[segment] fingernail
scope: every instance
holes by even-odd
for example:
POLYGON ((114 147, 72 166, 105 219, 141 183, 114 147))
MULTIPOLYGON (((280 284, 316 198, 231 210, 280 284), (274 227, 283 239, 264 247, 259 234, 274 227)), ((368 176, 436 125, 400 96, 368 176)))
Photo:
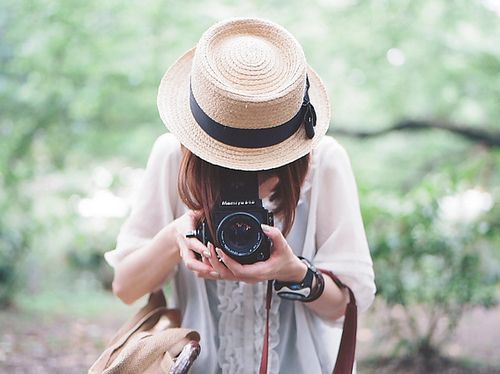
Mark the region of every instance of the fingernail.
POLYGON ((202 252, 204 256, 204 257, 209 258, 211 257, 211 255, 210 251, 206 250, 202 250, 204 251, 202 252))
POLYGON ((221 260, 223 259, 223 253, 221 249, 217 248, 216 247, 216 251, 218 255, 221 260))
POLYGON ((269 232, 269 231, 271 228, 272 227, 265 224, 261 224, 262 230, 265 232, 269 232))
POLYGON ((214 277, 218 277, 217 278, 219 277, 219 273, 215 271, 211 271, 209 274, 214 277))

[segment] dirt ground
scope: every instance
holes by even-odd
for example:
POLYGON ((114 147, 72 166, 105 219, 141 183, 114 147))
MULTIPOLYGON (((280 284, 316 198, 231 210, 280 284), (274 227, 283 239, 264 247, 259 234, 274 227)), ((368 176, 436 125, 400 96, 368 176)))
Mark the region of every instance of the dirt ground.
MULTIPOLYGON (((492 309, 477 308, 465 313, 451 341, 442 348, 450 362, 441 362, 442 369, 434 372, 453 374, 472 373, 480 373, 484 374, 495 373, 500 374, 500 305, 492 309)), ((378 322, 383 319, 379 314, 383 312, 383 308, 377 308, 376 312, 360 316, 357 338, 357 357, 360 362, 359 372, 363 374, 383 374, 387 373, 398 374, 416 374, 429 372, 410 367, 395 368, 393 361, 377 360, 377 368, 369 364, 374 355, 384 355, 387 351, 385 347, 391 346, 378 336, 376 327, 378 322)))
MULTIPOLYGON (((35 315, 27 315, 14 310, 0 312, 0 373, 86 373, 88 368, 102 350, 106 342, 133 311, 98 319, 85 317, 81 318, 56 317, 42 318, 35 315)), ((500 373, 500 308, 488 311, 477 309, 466 315, 459 327, 456 338, 447 350, 451 357, 466 358, 479 363, 468 370, 455 367, 444 368, 438 372, 447 374, 478 373, 487 374, 500 373), (490 368, 478 368, 481 362, 489 364, 490 368)), ((359 374, 377 374, 394 373, 417 374, 423 371, 410 367, 395 369, 390 361, 377 366, 369 365, 366 360, 374 352, 373 348, 380 343, 375 341, 371 326, 376 317, 372 316, 368 319, 361 319, 358 334, 358 344, 357 355, 359 363, 358 370, 359 374)))

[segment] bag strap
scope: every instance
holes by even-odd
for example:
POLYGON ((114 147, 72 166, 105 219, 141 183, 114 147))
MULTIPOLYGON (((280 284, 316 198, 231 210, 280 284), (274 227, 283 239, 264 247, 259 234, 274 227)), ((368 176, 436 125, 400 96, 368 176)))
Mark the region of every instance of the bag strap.
MULTIPOLYGON (((340 281, 331 271, 322 269, 317 269, 331 278, 339 288, 347 288, 350 298, 349 302, 346 307, 342 334, 335 366, 333 370, 333 374, 351 374, 353 369, 355 356, 357 325, 357 307, 354 295, 350 288, 340 281)), ((266 302, 266 317, 265 332, 263 340, 263 344, 259 374, 267 374, 268 360, 269 325, 269 318, 272 295, 272 280, 269 280, 267 285, 266 302)))
POLYGON ((119 329, 109 343, 108 346, 114 345, 119 340, 121 340, 124 334, 131 334, 130 330, 135 326, 153 311, 161 307, 166 307, 166 299, 162 288, 150 293, 147 304, 143 306, 140 310, 119 329))

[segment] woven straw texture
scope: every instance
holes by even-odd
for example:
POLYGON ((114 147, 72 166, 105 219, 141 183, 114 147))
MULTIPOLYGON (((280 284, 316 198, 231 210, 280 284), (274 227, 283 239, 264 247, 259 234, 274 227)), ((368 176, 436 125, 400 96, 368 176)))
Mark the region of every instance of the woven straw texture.
POLYGON ((157 102, 161 119, 169 130, 177 136, 180 142, 195 154, 213 164, 240 170, 263 170, 278 167, 298 159, 312 150, 327 131, 330 119, 330 108, 326 90, 320 78, 306 62, 302 48, 293 36, 280 26, 265 20, 252 18, 237 18, 220 22, 208 29, 202 36, 196 47, 186 52, 167 70, 160 84, 157 102), (195 99, 206 114, 223 125, 236 128, 267 128, 277 126, 291 119, 300 109, 304 95, 306 74, 310 82, 309 96, 317 115, 314 139, 307 138, 303 126, 291 137, 278 144, 262 148, 241 148, 227 145, 212 138, 201 129, 192 116, 189 103, 190 85, 195 99))

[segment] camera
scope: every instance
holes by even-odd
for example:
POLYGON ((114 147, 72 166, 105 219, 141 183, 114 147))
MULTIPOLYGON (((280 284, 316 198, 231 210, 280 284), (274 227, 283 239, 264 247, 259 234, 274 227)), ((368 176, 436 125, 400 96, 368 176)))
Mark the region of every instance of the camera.
POLYGON ((211 211, 211 218, 214 226, 216 239, 212 238, 206 219, 197 228, 194 236, 205 245, 210 241, 226 254, 241 264, 248 264, 267 260, 270 256, 271 241, 262 231, 261 224, 274 225, 273 213, 264 208, 259 198, 257 172, 251 172, 226 169, 222 174, 220 195, 211 211))

